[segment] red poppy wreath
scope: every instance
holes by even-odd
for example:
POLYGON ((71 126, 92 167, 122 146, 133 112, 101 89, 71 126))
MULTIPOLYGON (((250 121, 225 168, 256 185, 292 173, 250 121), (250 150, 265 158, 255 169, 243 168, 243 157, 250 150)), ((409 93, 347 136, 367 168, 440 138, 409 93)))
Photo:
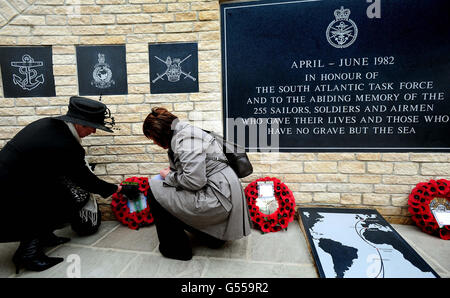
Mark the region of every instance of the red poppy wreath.
POLYGON ((439 225, 433 213, 437 211, 450 212, 450 182, 442 178, 441 180, 418 183, 409 196, 408 204, 409 206, 408 211, 412 214, 412 219, 417 226, 421 228, 423 232, 438 236, 443 239, 448 240, 450 239, 450 225, 439 226, 439 225))
POLYGON ((147 191, 149 188, 148 178, 144 177, 130 177, 121 183, 121 185, 132 184, 138 185, 141 192, 141 199, 134 201, 130 201, 122 193, 114 193, 112 196, 112 200, 111 204, 113 212, 119 222, 127 226, 131 229, 136 230, 141 227, 151 224, 154 220, 149 207, 147 199, 147 191))
POLYGON ((281 231, 282 229, 287 230, 288 224, 293 221, 295 210, 295 200, 293 194, 286 185, 276 178, 268 177, 255 180, 246 186, 245 193, 250 213, 254 228, 259 229, 264 233, 281 231), (266 182, 268 181, 273 181, 273 186, 274 196, 278 204, 278 206, 275 211, 269 214, 263 213, 258 202, 259 195, 258 192, 258 182, 266 182))

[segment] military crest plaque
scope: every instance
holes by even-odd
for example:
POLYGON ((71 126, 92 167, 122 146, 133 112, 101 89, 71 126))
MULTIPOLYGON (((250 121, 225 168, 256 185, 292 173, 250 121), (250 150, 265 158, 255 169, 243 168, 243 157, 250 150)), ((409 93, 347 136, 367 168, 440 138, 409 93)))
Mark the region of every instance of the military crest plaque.
POLYGON ((125 45, 115 45, 111 46, 77 46, 77 61, 79 88, 79 95, 113 95, 128 94, 127 81, 126 54, 125 45))
POLYGON ((220 4, 221 10, 223 125, 226 138, 245 147, 247 151, 277 152, 450 152, 450 139, 445 137, 450 133, 449 69, 450 33, 450 0, 375 1, 351 0, 326 1, 322 0, 263 0, 246 2, 228 1, 220 4))
POLYGON ((198 92, 198 48, 197 43, 176 43, 174 44, 149 44, 149 51, 150 73, 150 91, 152 94, 167 93, 183 93, 198 92))
POLYGON ((51 97, 56 95, 55 90, 55 85, 53 73, 52 50, 51 46, 38 47, 0 47, 0 62, 2 74, 4 97, 51 97))

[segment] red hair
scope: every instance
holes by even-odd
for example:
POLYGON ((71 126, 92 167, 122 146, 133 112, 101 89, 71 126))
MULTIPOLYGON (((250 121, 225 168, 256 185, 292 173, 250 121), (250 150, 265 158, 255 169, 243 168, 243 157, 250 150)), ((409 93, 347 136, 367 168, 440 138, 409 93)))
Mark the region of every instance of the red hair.
POLYGON ((173 130, 172 123, 175 119, 179 118, 168 111, 168 110, 162 107, 152 107, 152 112, 148 114, 143 124, 143 132, 146 137, 152 140, 162 147, 166 148, 170 147, 170 142, 173 135, 173 130))

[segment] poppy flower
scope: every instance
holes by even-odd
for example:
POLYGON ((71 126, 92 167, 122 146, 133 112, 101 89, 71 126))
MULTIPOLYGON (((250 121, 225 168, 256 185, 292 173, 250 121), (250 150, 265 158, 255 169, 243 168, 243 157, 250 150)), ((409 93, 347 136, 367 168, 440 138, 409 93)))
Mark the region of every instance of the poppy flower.
POLYGON ((153 216, 149 213, 147 213, 144 219, 145 222, 149 224, 153 223, 154 221, 154 220, 153 216))
POLYGON ((440 229, 439 234, 440 232, 440 237, 445 240, 450 240, 450 230, 444 229, 440 229))
POLYGON ((119 206, 119 204, 118 200, 113 198, 111 202, 111 204, 114 210, 115 209, 119 206))
POLYGON ((120 204, 125 205, 127 204, 127 199, 123 194, 119 194, 118 196, 118 200, 120 204))
POLYGON ((270 231, 270 226, 267 222, 265 225, 264 223, 261 227, 261 230, 266 233, 270 232, 271 230, 270 231))
POLYGON ((274 226, 272 229, 273 232, 276 232, 281 230, 283 228, 280 226, 274 226))
POLYGON ((118 221, 122 222, 124 218, 124 213, 122 212, 119 212, 115 213, 115 215, 118 221))
POLYGON ((139 228, 139 224, 134 221, 130 220, 128 224, 128 226, 130 229, 137 230, 139 228))
POLYGON ((439 195, 446 196, 449 194, 450 190, 450 185, 449 181, 445 180, 446 179, 443 179, 436 181, 437 188, 437 192, 439 195))
POLYGON ((140 183, 139 186, 139 190, 142 192, 146 192, 149 187, 148 178, 143 178, 140 183))
POLYGON ((136 223, 140 224, 140 223, 144 222, 144 214, 141 212, 136 212, 134 217, 136 222, 136 223))

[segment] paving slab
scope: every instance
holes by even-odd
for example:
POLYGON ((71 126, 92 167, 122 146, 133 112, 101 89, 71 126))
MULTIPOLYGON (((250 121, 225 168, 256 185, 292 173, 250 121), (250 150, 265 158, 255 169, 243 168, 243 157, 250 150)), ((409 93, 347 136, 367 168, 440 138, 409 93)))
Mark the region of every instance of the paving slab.
POLYGON ((132 230, 125 226, 121 225, 115 229, 110 233, 99 241, 93 246, 97 247, 110 248, 137 251, 151 252, 155 250, 159 243, 157 235, 155 226, 142 227, 138 230, 132 230))
POLYGON ((67 237, 71 238, 70 244, 77 244, 89 246, 95 243, 101 239, 106 235, 117 228, 121 225, 118 221, 105 221, 101 223, 98 232, 90 236, 82 237, 78 236, 71 228, 72 227, 68 226, 62 229, 54 231, 55 235, 62 237, 67 237))
POLYGON ((154 277, 161 278, 201 278, 208 259, 195 257, 189 261, 181 261, 164 258, 161 254, 142 254, 133 260, 121 274, 120 277, 132 278, 130 277, 141 278, 145 277, 150 278, 154 277))
POLYGON ((318 277, 314 265, 310 264, 287 264, 271 262, 256 262, 254 261, 250 262, 242 260, 227 260, 210 258, 208 266, 203 276, 201 277, 212 278, 291 278, 314 278, 318 277))
MULTIPOLYGON (((254 229, 249 236, 239 240, 227 242, 222 248, 212 249, 205 247, 191 235, 194 257, 189 261, 178 261, 163 257, 158 250, 159 243, 154 225, 136 230, 132 230, 114 221, 107 221, 102 224, 97 234, 87 237, 80 237, 74 234, 69 226, 54 233, 60 236, 71 237, 71 242, 46 250, 47 255, 64 258, 63 262, 43 272, 33 272, 22 270, 17 276, 11 259, 19 243, 0 243, 0 277, 40 278, 45 277, 70 277, 77 276, 89 278, 104 277, 115 277, 134 278, 138 277, 179 278, 317 278, 318 276, 304 236, 297 221, 291 222, 286 231, 264 234, 254 229), (74 267, 77 261, 79 265, 78 269, 74 267)), ((450 242, 421 232, 417 227, 405 225, 392 225, 400 234, 433 268, 442 277, 450 277, 450 242)))
POLYGON ((15 268, 13 263, 11 259, 12 259, 14 253, 18 247, 19 246, 19 242, 12 242, 8 243, 0 243, 0 278, 5 278, 10 276, 15 273, 15 268))
POLYGON ((276 233, 267 233, 263 234, 259 231, 254 231, 249 238, 250 244, 249 250, 251 260, 260 261, 268 261, 280 263, 308 264, 312 264, 313 260, 309 252, 304 236, 299 227, 297 221, 290 223, 287 230, 280 231, 276 233))
MULTIPOLYGON (((222 258, 229 259, 248 259, 248 254, 249 240, 251 236, 243 238, 238 240, 232 241, 227 241, 224 246, 217 249, 212 249, 202 245, 194 236, 191 239, 193 255, 195 256, 212 257, 222 258)), ((250 234, 253 235, 254 233, 250 234)))
POLYGON ((108 249, 98 249, 74 245, 62 245, 47 255, 53 257, 64 257, 63 262, 49 269, 42 272, 34 272, 23 270, 16 277, 21 277, 58 278, 74 277, 89 278, 110 278, 117 277, 132 260, 139 255, 135 253, 119 251, 108 249))

